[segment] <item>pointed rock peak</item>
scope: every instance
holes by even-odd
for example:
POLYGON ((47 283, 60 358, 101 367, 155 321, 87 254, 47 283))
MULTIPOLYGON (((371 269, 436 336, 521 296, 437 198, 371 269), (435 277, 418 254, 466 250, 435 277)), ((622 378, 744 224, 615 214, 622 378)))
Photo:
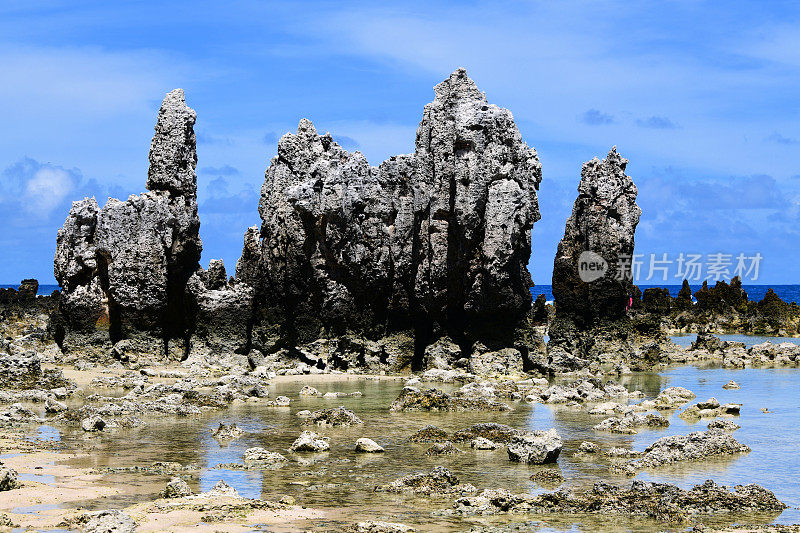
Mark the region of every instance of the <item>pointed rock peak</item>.
POLYGON ((467 75, 465 68, 458 68, 446 79, 434 87, 436 100, 463 99, 461 98, 485 100, 485 96, 478 88, 474 81, 467 75))
POLYGON ((304 118, 299 121, 297 131, 297 135, 317 136, 317 131, 313 124, 309 119, 304 118))
POLYGON ((614 165, 620 167, 624 171, 629 161, 621 156, 617 151, 616 145, 614 145, 609 152, 608 155, 604 161, 605 164, 609 164, 614 165))
POLYGON ((167 191, 177 196, 184 196, 196 197, 196 178, 195 169, 197 161, 196 148, 196 137, 193 129, 196 119, 196 112, 185 104, 184 90, 176 89, 167 94, 160 107, 154 135, 152 140, 149 158, 150 163, 146 188, 151 191, 167 191))

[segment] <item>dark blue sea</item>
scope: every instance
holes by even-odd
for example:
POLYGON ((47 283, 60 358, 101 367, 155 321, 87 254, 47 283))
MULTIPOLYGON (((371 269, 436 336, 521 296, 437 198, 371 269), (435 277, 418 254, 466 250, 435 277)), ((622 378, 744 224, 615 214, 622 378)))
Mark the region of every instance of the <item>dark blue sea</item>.
MULTIPOLYGON (((751 301, 760 301, 764 296, 769 288, 772 288, 775 293, 783 300, 789 302, 800 302, 800 285, 744 285, 743 288, 751 301)), ((552 289, 552 285, 537 285, 530 290, 535 297, 541 294, 545 294, 547 301, 553 301, 552 289)), ((676 297, 681 288, 681 285, 646 285, 642 284, 638 287, 643 291, 647 288, 655 287, 668 289, 672 297, 676 297)), ((700 289, 701 285, 690 285, 693 293, 700 289)), ((713 287, 713 282, 708 284, 713 287)))
MULTIPOLYGON (((745 285, 743 287, 748 295, 748 300, 760 301, 770 287, 779 297, 788 302, 800 302, 800 285, 745 285)), ((545 294, 547 301, 553 301, 552 289, 552 285, 537 285, 530 290, 535 297, 541 294, 545 294)), ((676 297, 682 285, 638 285, 643 292, 647 288, 656 287, 667 288, 672 296, 676 297)), ((60 287, 56 285, 39 285, 38 295, 49 295, 56 290, 60 290, 60 287)), ((0 284, 0 288, 12 288, 17 289, 20 284, 0 284)), ((692 293, 700 288, 700 285, 691 285, 692 293)))

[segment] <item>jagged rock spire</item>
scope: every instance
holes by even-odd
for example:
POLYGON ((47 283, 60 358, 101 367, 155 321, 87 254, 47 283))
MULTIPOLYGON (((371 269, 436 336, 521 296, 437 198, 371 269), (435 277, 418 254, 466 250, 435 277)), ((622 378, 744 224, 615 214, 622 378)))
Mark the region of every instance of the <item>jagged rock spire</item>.
POLYGON ((196 196, 197 183, 195 170, 197 162, 196 145, 196 138, 193 127, 196 120, 196 112, 186 105, 183 89, 175 89, 167 94, 161 105, 150 150, 149 159, 150 164, 146 188, 151 191, 167 191, 175 195, 196 196))

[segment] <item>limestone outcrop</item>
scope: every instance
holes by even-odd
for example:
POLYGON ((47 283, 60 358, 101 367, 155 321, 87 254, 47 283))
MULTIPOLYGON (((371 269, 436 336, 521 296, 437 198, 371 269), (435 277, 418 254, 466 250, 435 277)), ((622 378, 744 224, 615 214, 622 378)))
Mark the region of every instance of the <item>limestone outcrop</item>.
POLYGON ((397 331, 412 331, 415 339, 418 366, 425 347, 446 334, 469 356, 473 344, 479 339, 490 349, 514 346, 514 329, 524 320, 531 306, 531 279, 526 267, 531 253, 531 227, 540 217, 537 195, 542 170, 536 151, 524 143, 509 111, 490 104, 462 68, 435 87, 435 101, 425 106, 413 154, 394 156, 373 168, 360 152, 347 152, 327 134, 320 135, 309 120, 301 120, 296 133, 283 135, 266 174, 259 206, 261 225, 247 231, 236 278, 255 289, 255 316, 252 337, 253 347, 265 353, 319 339, 352 333, 375 340, 397 331))
POLYGON ((161 106, 150 151, 147 192, 122 201, 111 198, 102 209, 93 197, 74 202, 64 226, 59 230, 54 265, 55 278, 64 290, 57 313, 58 331, 56 338, 65 353, 80 351, 84 357, 106 356, 115 344, 126 342, 118 351, 122 358, 149 355, 164 359, 170 351, 170 357, 181 358, 186 353, 190 319, 186 291, 186 283, 197 268, 202 246, 199 234, 196 194, 196 143, 193 128, 196 116, 194 110, 186 106, 183 90, 177 89, 167 94, 161 106))
POLYGON ((631 177, 625 173, 628 160, 623 158, 614 146, 603 161, 596 158, 583 164, 577 198, 571 215, 567 221, 564 236, 559 244, 555 260, 552 285, 555 302, 555 315, 549 327, 548 369, 557 371, 581 369, 593 361, 614 362, 628 359, 636 350, 631 342, 636 333, 626 314, 634 291, 631 262, 634 249, 634 236, 641 212, 636 202, 637 189, 631 177))

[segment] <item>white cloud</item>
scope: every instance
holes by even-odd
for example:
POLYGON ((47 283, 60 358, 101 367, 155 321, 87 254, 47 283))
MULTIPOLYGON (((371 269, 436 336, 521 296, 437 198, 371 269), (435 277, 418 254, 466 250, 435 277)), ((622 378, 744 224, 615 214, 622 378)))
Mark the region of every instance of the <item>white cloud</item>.
POLYGON ((72 175, 63 169, 50 167, 45 167, 38 170, 26 184, 24 194, 25 200, 23 204, 25 209, 32 214, 47 216, 65 200, 68 194, 72 192, 76 184, 72 175))

